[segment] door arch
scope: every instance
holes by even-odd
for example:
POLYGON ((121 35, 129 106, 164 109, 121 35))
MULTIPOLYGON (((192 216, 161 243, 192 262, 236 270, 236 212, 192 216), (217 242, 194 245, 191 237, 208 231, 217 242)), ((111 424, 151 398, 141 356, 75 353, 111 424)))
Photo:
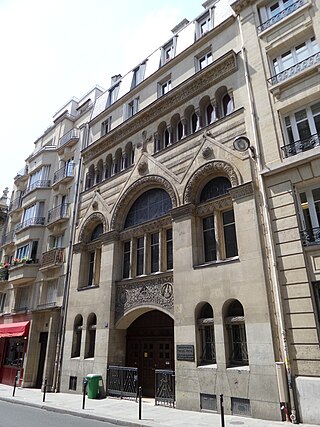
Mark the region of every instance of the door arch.
POLYGON ((139 316, 127 329, 126 356, 126 366, 138 367, 139 384, 142 388, 143 396, 154 397, 155 389, 155 369, 169 369, 174 370, 174 323, 171 317, 157 310, 153 310, 139 316))

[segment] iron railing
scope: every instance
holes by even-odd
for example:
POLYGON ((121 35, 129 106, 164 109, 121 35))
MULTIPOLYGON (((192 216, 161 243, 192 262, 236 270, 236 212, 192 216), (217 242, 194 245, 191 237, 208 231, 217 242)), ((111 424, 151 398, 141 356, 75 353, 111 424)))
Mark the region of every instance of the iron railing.
POLYGON ((266 21, 259 26, 258 25, 257 30, 259 33, 265 30, 276 23, 283 19, 304 5, 305 1, 306 0, 299 0, 297 1, 281 11, 277 14, 266 21))
POLYGON ((25 194, 26 194, 33 190, 37 188, 45 188, 50 187, 51 183, 51 181, 49 180, 39 180, 33 183, 34 184, 29 185, 25 192, 25 194))
POLYGON ((7 267, 3 267, 1 268, 0 269, 0 281, 7 281, 9 276, 9 271, 7 267))
POLYGON ((55 183, 67 177, 73 177, 74 167, 74 163, 69 163, 69 164, 64 166, 58 170, 54 173, 53 182, 54 183, 55 183))
POLYGON ((56 221, 62 219, 67 218, 69 217, 68 206, 69 208, 69 203, 64 203, 52 209, 48 212, 48 222, 49 224, 56 221))
POLYGON ((20 195, 10 202, 9 209, 9 211, 12 211, 16 209, 21 208, 22 204, 22 198, 24 194, 22 192, 20 195))
POLYGON ((64 249, 62 248, 57 248, 46 252, 42 254, 41 265, 41 267, 46 267, 52 265, 60 264, 63 263, 64 259, 64 249))
POLYGON ((304 246, 316 245, 320 245, 320 227, 316 227, 316 228, 302 230, 300 233, 301 239, 304 246))
POLYGON ((285 158, 292 156, 311 149, 315 147, 320 145, 320 134, 314 134, 309 137, 283 146, 281 148, 283 152, 285 158))
POLYGON ((14 242, 15 238, 15 230, 13 230, 9 232, 3 236, 2 241, 2 245, 3 245, 14 242))
POLYGON ((175 372, 171 370, 155 370, 155 405, 161 405, 175 407, 175 372))
POLYGON ((275 75, 268 79, 268 84, 273 85, 283 82, 291 77, 296 75, 306 69, 312 67, 312 66, 320 63, 320 52, 318 52, 313 55, 298 63, 279 73, 275 75))
POLYGON ((43 217, 33 217, 19 224, 17 224, 15 231, 16 232, 17 232, 29 226, 44 225, 45 221, 45 218, 43 217))
POLYGON ((138 391, 138 368, 130 367, 113 366, 109 366, 107 370, 107 394, 110 396, 114 396, 122 398, 127 398, 136 399, 138 391))
POLYGON ((79 129, 75 128, 73 128, 64 135, 59 139, 59 147, 61 147, 73 140, 78 140, 79 138, 79 129))

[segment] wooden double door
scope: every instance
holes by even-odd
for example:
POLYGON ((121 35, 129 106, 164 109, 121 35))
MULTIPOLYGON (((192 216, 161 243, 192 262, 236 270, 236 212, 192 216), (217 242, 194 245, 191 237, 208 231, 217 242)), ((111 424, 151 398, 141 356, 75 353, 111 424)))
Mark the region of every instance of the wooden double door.
POLYGON ((173 321, 170 317, 160 312, 154 310, 139 317, 127 330, 127 349, 126 366, 137 367, 138 371, 139 384, 142 388, 143 396, 155 397, 155 369, 167 369, 174 370, 174 352, 173 321))

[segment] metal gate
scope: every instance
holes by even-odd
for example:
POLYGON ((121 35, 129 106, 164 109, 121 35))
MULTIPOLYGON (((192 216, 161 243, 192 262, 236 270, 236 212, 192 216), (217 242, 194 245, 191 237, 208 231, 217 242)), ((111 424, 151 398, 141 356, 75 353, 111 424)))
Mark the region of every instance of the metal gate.
POLYGON ((175 405, 175 372, 171 370, 155 370, 155 405, 162 405, 174 407, 175 405))
POLYGON ((110 396, 114 396, 122 398, 127 398, 136 399, 138 390, 138 369, 131 367, 109 366, 107 370, 107 394, 110 396))

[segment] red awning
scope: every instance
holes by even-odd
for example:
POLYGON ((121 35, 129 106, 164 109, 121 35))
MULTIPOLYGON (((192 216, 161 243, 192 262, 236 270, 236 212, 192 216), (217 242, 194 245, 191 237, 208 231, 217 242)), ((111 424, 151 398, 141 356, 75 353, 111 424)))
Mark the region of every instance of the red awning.
POLYGON ((24 322, 10 323, 4 324, 0 324, 0 338, 11 337, 23 336, 27 336, 29 331, 29 329, 30 321, 26 321, 24 322))

